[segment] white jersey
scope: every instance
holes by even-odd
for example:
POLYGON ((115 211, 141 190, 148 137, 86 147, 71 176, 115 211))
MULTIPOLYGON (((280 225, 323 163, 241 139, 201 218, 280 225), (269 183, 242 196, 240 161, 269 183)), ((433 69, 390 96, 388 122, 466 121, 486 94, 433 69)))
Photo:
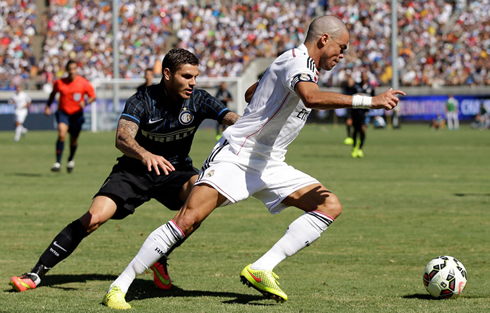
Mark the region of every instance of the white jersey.
POLYGON ((309 57, 306 45, 302 45, 297 48, 285 52, 273 62, 259 82, 251 101, 247 107, 243 116, 232 126, 228 127, 223 134, 224 139, 228 140, 233 151, 238 155, 255 158, 270 158, 275 160, 284 161, 288 146, 297 136, 304 125, 311 110, 304 105, 294 90, 297 83, 302 81, 318 83, 318 72, 313 59, 309 57))
POLYGON ((26 92, 20 91, 19 93, 15 93, 11 98, 9 102, 15 106, 15 112, 16 114, 20 113, 27 112, 27 110, 26 105, 31 102, 31 99, 26 92))

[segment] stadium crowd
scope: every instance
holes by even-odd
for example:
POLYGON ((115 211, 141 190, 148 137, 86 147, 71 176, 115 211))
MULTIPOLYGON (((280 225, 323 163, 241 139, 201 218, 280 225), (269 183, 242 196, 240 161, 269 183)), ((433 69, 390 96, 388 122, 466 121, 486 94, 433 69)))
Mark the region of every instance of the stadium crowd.
MULTIPOLYGON (((302 28, 319 14, 335 14, 350 26, 351 42, 345 58, 332 72, 323 73, 320 82, 325 86, 337 86, 348 75, 353 75, 358 81, 362 71, 368 72, 370 81, 375 87, 389 84, 392 75, 391 58, 391 0, 380 1, 370 0, 361 2, 352 0, 306 1, 259 1, 240 2, 231 0, 213 1, 203 6, 191 0, 150 0, 135 1, 121 0, 119 19, 119 77, 140 79, 148 66, 153 66, 157 76, 161 70, 159 66, 165 52, 174 46, 189 49, 201 59, 200 70, 202 76, 240 76, 250 61, 260 57, 272 57, 302 43, 306 30, 302 28)), ((111 2, 99 0, 88 1, 76 0, 50 0, 39 31, 44 38, 40 59, 36 62, 33 54, 34 20, 44 16, 37 12, 34 4, 27 0, 0 0, 1 15, 0 66, 0 89, 12 89, 14 85, 23 82, 39 89, 63 75, 64 63, 69 59, 77 60, 84 70, 81 74, 88 79, 112 77, 113 66, 112 13, 111 2)), ((438 87, 444 85, 490 85, 490 12, 490 0, 460 1, 447 1, 439 0, 417 1, 401 0, 398 10, 400 80, 402 85, 438 87)))

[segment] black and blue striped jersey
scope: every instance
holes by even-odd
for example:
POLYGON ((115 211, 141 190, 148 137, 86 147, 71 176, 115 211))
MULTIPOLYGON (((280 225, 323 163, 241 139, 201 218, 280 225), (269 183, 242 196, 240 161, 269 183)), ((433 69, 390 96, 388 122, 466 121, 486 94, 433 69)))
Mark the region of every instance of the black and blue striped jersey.
MULTIPOLYGON (((199 89, 194 89, 191 97, 179 104, 172 103, 167 95, 164 83, 147 87, 142 91, 135 94, 128 99, 120 118, 137 123, 139 127, 135 140, 144 148, 150 152, 164 157, 176 167, 193 165, 189 154, 194 136, 198 128, 204 119, 213 119, 221 122, 223 118, 229 111, 224 105, 206 91, 199 89)), ((123 158, 132 159, 123 155, 123 158)))

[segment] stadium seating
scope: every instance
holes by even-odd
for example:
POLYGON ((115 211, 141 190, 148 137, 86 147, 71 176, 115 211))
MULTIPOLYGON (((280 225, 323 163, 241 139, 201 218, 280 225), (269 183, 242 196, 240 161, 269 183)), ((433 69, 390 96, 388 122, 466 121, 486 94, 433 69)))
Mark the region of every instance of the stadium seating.
MULTIPOLYGON (((303 41, 307 26, 314 16, 325 13, 337 15, 347 23, 351 34, 351 42, 345 59, 333 71, 321 74, 320 83, 324 86, 338 86, 347 73, 357 78, 363 70, 368 71, 371 82, 376 86, 389 85, 391 77, 391 36, 390 1, 352 1, 340 0, 261 2, 252 1, 244 3, 228 0, 202 6, 191 0, 170 0, 159 2, 149 0, 135 1, 121 0, 119 19, 119 48, 120 52, 119 77, 140 79, 145 68, 154 65, 158 76, 158 65, 167 50, 175 46, 192 50, 201 60, 200 70, 202 76, 240 76, 246 66, 256 58, 276 56, 283 51, 296 46, 303 41)), ((10 88, 17 82, 35 82, 30 86, 40 88, 62 75, 65 62, 70 58, 80 62, 83 75, 88 79, 112 77, 113 66, 112 51, 112 2, 100 1, 51 0, 47 9, 48 13, 42 27, 46 30, 40 60, 35 63, 32 43, 34 19, 42 17, 31 0, 2 0, 0 4, 2 11, 0 18, 2 40, 0 46, 0 88, 10 88), (36 71, 31 69, 36 64, 36 71)), ((402 1, 398 9, 400 85, 439 87, 443 85, 490 85, 490 58, 487 53, 490 42, 490 4, 486 1, 457 1, 455 6, 443 0, 419 1, 402 1)))

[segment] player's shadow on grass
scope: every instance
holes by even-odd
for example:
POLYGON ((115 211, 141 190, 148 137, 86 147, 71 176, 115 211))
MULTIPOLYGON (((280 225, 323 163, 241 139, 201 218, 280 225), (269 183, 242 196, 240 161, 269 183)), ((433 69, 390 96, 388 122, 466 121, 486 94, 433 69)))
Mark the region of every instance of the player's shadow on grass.
POLYGON ((77 288, 59 286, 61 285, 71 283, 84 283, 88 281, 106 281, 110 282, 115 280, 118 277, 114 275, 98 274, 90 274, 68 275, 64 274, 58 275, 48 275, 44 277, 41 286, 66 290, 77 290, 77 288))
POLYGON ((470 196, 490 196, 490 193, 455 193, 454 195, 459 197, 470 196))
POLYGON ((29 177, 41 177, 44 175, 37 173, 6 173, 5 176, 12 176, 29 177))
POLYGON ((181 297, 193 297, 197 298, 202 297, 213 297, 236 298, 232 300, 223 301, 223 303, 230 304, 245 304, 261 306, 268 306, 274 304, 252 303, 249 302, 262 300, 266 299, 261 295, 253 295, 238 293, 218 291, 198 290, 185 290, 173 284, 170 290, 161 290, 153 286, 151 281, 140 279, 135 279, 131 287, 126 296, 126 300, 130 302, 134 300, 142 300, 152 298, 181 297))

